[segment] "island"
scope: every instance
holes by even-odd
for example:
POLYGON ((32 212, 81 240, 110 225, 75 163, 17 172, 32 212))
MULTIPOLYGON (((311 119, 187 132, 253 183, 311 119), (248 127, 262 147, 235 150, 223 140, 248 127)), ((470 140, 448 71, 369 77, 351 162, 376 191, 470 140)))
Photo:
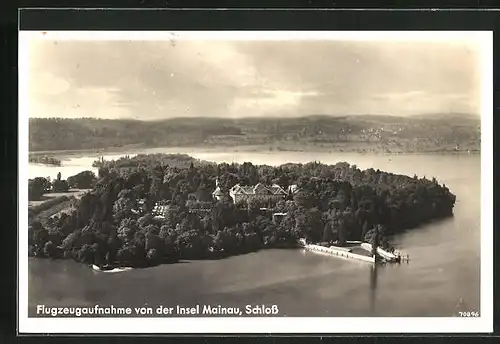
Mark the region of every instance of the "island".
POLYGON ((375 250, 379 247, 391 252, 390 236, 408 230, 413 230, 426 223, 452 216, 456 198, 445 185, 432 178, 400 175, 373 169, 362 170, 346 162, 328 165, 317 162, 302 164, 289 163, 279 166, 255 165, 249 162, 241 164, 215 163, 177 154, 139 155, 109 161, 100 158, 98 176, 88 170, 65 180, 59 178, 52 182, 40 177, 30 181, 30 200, 39 199, 55 185, 60 189, 77 190, 80 196, 62 200, 65 206, 47 212, 53 205, 38 205, 43 210, 30 208, 28 249, 30 257, 70 259, 106 270, 122 267, 141 268, 184 260, 215 259, 257 251, 262 249, 296 247, 301 238, 310 243, 327 243, 346 248, 350 242, 369 243, 375 250))
POLYGON ((45 155, 36 155, 30 154, 29 159, 29 163, 39 164, 52 165, 57 166, 61 166, 61 160, 57 159, 57 158, 45 155))

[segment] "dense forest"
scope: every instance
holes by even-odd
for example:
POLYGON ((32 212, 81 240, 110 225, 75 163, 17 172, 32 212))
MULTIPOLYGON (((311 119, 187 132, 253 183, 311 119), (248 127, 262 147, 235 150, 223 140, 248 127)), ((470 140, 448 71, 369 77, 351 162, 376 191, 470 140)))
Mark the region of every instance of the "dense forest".
POLYGON ((275 167, 248 163, 238 164, 218 164, 196 160, 188 156, 178 155, 141 155, 114 161, 101 161, 98 177, 87 171, 68 179, 71 185, 91 186, 92 190, 84 195, 72 211, 47 218, 31 217, 29 229, 29 255, 37 257, 68 258, 87 263, 142 267, 188 259, 218 258, 275 247, 285 247, 295 244, 298 238, 304 237, 313 242, 335 241, 342 246, 348 240, 370 241, 375 235, 381 246, 389 247, 388 235, 415 228, 427 222, 452 216, 455 196, 435 179, 404 176, 372 169, 362 170, 345 162, 329 165, 313 162, 306 164, 287 164, 275 167), (269 185, 275 183, 286 189, 292 184, 298 187, 285 198, 275 202, 250 201, 234 204, 226 192, 236 184, 253 185, 259 182, 269 185), (163 217, 154 216, 154 205, 160 201, 167 207, 163 217), (211 195, 216 186, 216 179, 225 197, 217 201, 211 195), (276 218, 275 213, 283 214, 276 218))
POLYGON ((275 145, 279 149, 288 149, 292 146, 307 147, 333 147, 366 151, 374 149, 395 152, 408 152, 458 150, 469 150, 476 151, 480 149, 480 116, 439 114, 434 116, 399 117, 395 116, 366 116, 362 115, 337 117, 320 115, 294 118, 253 118, 233 119, 211 118, 177 118, 158 121, 110 120, 86 118, 80 119, 40 118, 31 118, 29 124, 29 150, 42 152, 63 150, 107 149, 135 145, 143 148, 154 147, 173 147, 202 145, 213 146, 275 145))
POLYGON ((69 190, 70 186, 67 180, 61 179, 61 175, 59 172, 57 178, 52 181, 49 179, 42 177, 37 177, 28 181, 28 192, 29 200, 36 201, 41 200, 44 194, 50 192, 63 193, 69 190))

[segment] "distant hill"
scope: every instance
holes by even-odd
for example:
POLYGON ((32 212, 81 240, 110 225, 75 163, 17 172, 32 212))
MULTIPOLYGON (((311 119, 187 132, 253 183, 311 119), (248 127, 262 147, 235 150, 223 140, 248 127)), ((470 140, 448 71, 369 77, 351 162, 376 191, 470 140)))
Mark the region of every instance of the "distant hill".
POLYGON ((31 152, 38 151, 103 149, 135 145, 143 147, 160 147, 236 145, 277 145, 285 148, 290 145, 313 145, 325 147, 358 147, 366 146, 395 151, 423 151, 463 149, 479 150, 480 142, 480 117, 459 114, 433 114, 408 117, 367 115, 339 116, 315 115, 293 118, 248 118, 234 119, 212 118, 179 118, 151 121, 91 119, 32 118, 29 122, 29 148, 31 152))
POLYGON ((412 116, 409 117, 411 118, 428 119, 439 119, 454 118, 468 120, 479 120, 480 117, 476 114, 464 113, 426 113, 424 114, 416 114, 412 116))
POLYGON ((480 116, 468 114, 460 113, 446 113, 444 114, 424 114, 416 115, 409 117, 411 118, 419 120, 445 121, 457 121, 463 124, 469 124, 473 125, 480 122, 480 116))

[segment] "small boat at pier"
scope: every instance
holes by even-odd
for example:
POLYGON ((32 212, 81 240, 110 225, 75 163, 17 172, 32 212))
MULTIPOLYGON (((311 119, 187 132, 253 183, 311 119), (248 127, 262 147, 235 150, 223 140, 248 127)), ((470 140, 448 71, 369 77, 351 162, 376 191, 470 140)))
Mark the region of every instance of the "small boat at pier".
MULTIPOLYGON (((403 255, 402 253, 398 251, 390 252, 381 248, 382 247, 377 247, 377 254, 386 262, 394 262, 409 261, 409 255, 403 255)), ((361 246, 362 247, 367 250, 371 251, 372 249, 372 245, 368 243, 362 243, 361 246)))
POLYGON ((134 269, 131 267, 121 267, 110 265, 106 265, 100 266, 93 264, 92 263, 91 267, 94 271, 103 272, 113 273, 116 272, 122 272, 130 270, 134 269))

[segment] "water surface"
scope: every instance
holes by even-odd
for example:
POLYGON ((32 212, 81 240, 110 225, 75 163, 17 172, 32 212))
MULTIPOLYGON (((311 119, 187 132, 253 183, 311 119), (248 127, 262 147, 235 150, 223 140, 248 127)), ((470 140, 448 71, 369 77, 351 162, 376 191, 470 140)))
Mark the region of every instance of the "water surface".
MULTIPOLYGON (((243 307, 248 304, 278 304, 281 316, 454 316, 459 311, 479 311, 480 249, 480 155, 375 155, 351 153, 271 152, 212 152, 190 150, 154 149, 143 153, 173 152, 186 153, 200 159, 221 162, 239 162, 250 161, 255 164, 280 164, 289 162, 304 163, 315 160, 330 164, 346 160, 362 169, 373 168, 391 172, 430 178, 435 177, 457 195, 454 217, 401 234, 393 238, 393 243, 411 257, 409 264, 379 266, 375 271, 368 263, 340 259, 300 250, 264 250, 259 252, 216 261, 196 261, 112 274, 98 273, 81 264, 70 261, 57 261, 29 258, 29 295, 30 315, 38 303, 50 306, 77 305, 155 306, 207 304, 243 307)), ((56 176, 60 170, 64 178, 90 168, 97 155, 77 157, 63 160, 63 167, 49 167, 29 164, 29 176, 56 176)))

